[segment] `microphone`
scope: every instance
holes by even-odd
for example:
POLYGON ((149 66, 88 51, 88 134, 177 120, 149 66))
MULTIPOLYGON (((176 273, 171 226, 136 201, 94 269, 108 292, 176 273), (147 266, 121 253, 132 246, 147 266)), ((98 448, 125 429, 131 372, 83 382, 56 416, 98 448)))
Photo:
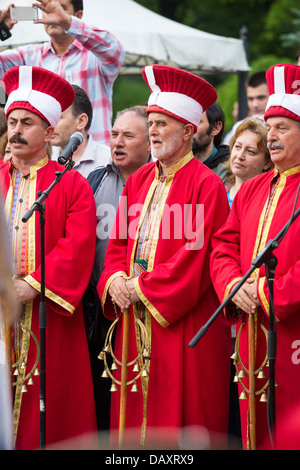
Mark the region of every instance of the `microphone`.
POLYGON ((73 154, 81 143, 83 142, 83 136, 80 132, 76 132, 71 135, 69 142, 64 148, 58 159, 58 163, 62 164, 60 165, 64 165, 66 164, 68 160, 70 160, 73 154))

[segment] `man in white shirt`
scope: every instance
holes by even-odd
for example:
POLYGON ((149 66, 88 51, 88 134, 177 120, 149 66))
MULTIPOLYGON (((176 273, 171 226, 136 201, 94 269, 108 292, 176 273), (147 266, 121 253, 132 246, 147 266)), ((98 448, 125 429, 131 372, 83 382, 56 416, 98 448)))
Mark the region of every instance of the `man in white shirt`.
POLYGON ((110 149, 107 145, 94 141, 89 131, 92 120, 93 112, 91 103, 85 91, 77 85, 73 85, 75 93, 75 100, 69 109, 64 111, 58 124, 51 140, 52 148, 52 159, 57 160, 62 150, 68 143, 73 132, 80 132, 83 136, 83 141, 72 155, 72 159, 75 163, 74 168, 87 178, 90 173, 96 169, 106 165, 110 159, 110 149))

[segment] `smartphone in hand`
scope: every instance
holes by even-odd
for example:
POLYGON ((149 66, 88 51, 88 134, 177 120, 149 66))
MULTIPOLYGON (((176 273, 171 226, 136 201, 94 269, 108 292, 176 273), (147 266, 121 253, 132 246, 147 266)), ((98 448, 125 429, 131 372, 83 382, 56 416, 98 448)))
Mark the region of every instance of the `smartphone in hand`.
POLYGON ((18 7, 14 6, 16 7, 10 7, 10 16, 12 21, 31 21, 38 20, 38 8, 35 6, 22 7, 18 7))

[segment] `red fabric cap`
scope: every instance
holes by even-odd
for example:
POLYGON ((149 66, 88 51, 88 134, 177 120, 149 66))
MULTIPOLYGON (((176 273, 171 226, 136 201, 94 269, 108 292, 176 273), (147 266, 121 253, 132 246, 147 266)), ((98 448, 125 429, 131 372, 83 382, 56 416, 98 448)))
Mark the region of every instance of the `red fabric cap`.
MULTIPOLYGON (((214 87, 202 78, 191 73, 174 67, 155 64, 157 65, 152 65, 156 85, 160 88, 160 92, 172 92, 181 94, 193 99, 202 106, 203 112, 213 104, 217 99, 217 93, 214 87)), ((190 122, 180 116, 180 109, 178 109, 178 115, 156 105, 152 105, 147 107, 147 113, 154 112, 161 112, 169 115, 183 122, 190 122)), ((142 72, 144 79, 152 92, 156 92, 149 84, 145 70, 148 67, 145 67, 142 72)))
POLYGON ((296 101, 298 99, 300 92, 300 66, 293 64, 277 64, 269 68, 266 73, 266 78, 269 90, 270 99, 268 100, 274 99, 277 93, 275 83, 275 72, 276 68, 283 68, 284 86, 286 97, 294 102, 294 111, 287 108, 284 102, 279 105, 271 105, 266 111, 264 115, 265 120, 269 117, 275 117, 279 116, 289 118, 295 120, 300 121, 300 97, 299 100, 299 107, 296 101))
MULTIPOLYGON (((65 79, 50 71, 39 67, 29 66, 24 66, 32 69, 32 90, 33 90, 43 93, 52 97, 59 102, 62 111, 71 106, 75 98, 75 93, 73 88, 65 79)), ((3 82, 5 91, 8 96, 15 90, 19 89, 19 66, 9 69, 3 76, 3 82)), ((39 116, 50 124, 49 119, 27 101, 14 101, 6 110, 6 117, 14 109, 27 109, 39 116)))

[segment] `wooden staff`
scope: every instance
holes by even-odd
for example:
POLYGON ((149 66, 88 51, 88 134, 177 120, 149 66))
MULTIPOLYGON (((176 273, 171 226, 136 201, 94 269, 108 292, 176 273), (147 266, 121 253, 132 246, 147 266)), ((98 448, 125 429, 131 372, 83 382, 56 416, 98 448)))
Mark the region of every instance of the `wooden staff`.
POLYGON ((256 412, 255 389, 255 328, 255 324, 254 315, 250 314, 248 318, 248 332, 249 354, 249 450, 256 450, 256 412))
POLYGON ((120 450, 123 447, 125 435, 126 415, 126 409, 127 387, 127 377, 128 369, 127 371, 128 355, 129 329, 129 311, 130 310, 126 309, 123 314, 123 332, 122 355, 121 383, 120 409, 119 426, 119 446, 120 450))

